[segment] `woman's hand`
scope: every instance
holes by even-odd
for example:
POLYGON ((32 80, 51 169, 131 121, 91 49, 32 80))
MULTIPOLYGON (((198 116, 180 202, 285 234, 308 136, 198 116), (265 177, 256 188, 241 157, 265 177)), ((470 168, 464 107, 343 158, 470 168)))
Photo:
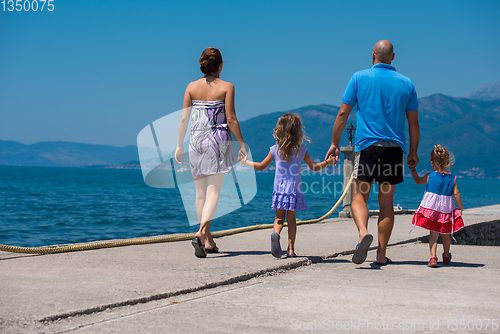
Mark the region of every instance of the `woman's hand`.
POLYGON ((246 161, 248 158, 248 154, 246 150, 245 146, 244 144, 240 146, 240 149, 238 153, 238 162, 242 161, 246 161))
POLYGON ((182 164, 183 164, 183 161, 185 161, 185 155, 184 151, 182 147, 177 147, 177 148, 175 152, 175 159, 177 163, 182 164), (181 157, 182 159, 182 161, 181 162, 181 157))

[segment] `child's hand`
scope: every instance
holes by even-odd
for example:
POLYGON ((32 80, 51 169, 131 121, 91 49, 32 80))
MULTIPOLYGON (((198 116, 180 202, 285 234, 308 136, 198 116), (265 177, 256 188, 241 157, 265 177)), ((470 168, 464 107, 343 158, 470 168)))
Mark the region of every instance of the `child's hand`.
POLYGON ((334 163, 335 167, 338 160, 338 158, 340 154, 340 150, 339 149, 336 145, 332 143, 326 155, 325 160, 329 161, 328 160, 327 157, 333 156, 335 160, 334 163))
POLYGON ((327 163, 330 167, 333 165, 334 161, 334 156, 332 155, 331 156, 330 155, 326 161, 327 163))

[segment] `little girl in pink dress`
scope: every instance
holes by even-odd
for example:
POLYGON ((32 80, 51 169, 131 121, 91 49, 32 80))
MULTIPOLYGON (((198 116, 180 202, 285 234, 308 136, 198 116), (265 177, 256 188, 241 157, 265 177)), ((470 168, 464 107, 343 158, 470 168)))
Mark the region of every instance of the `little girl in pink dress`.
POLYGON ((450 245, 451 244, 450 235, 464 227, 462 216, 463 207, 460 193, 457 186, 456 177, 446 171, 451 165, 450 153, 445 148, 438 144, 436 144, 434 149, 431 153, 431 162, 434 172, 429 173, 422 177, 419 177, 415 169, 411 170, 414 181, 418 184, 422 184, 427 183, 426 191, 419 207, 415 213, 412 224, 426 229, 430 231, 429 245, 430 249, 431 257, 428 264, 429 267, 438 267, 438 259, 436 255, 438 235, 441 234, 443 242, 443 264, 449 264, 451 260, 450 245), (454 203, 453 197, 459 207, 459 211, 454 203))

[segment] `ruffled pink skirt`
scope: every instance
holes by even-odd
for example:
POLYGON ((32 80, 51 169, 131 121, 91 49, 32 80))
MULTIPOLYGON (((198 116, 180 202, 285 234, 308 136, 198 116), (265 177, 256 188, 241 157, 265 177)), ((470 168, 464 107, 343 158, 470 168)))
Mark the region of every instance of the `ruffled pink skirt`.
POLYGON ((412 224, 426 229, 432 231, 444 234, 450 234, 455 232, 459 230, 464 227, 464 226, 460 211, 458 209, 454 209, 451 213, 444 213, 427 208, 419 207, 415 213, 413 219, 412 224))

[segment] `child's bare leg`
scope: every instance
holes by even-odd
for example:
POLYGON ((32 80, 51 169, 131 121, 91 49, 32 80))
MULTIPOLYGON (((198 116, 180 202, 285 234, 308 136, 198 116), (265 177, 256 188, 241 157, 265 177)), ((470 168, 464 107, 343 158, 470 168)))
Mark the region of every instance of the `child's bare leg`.
POLYGON ((443 245, 444 255, 445 257, 449 257, 450 246, 451 244, 451 239, 449 234, 441 234, 442 239, 443 241, 443 245))
POLYGON ((273 232, 280 234, 283 228, 283 226, 285 219, 286 210, 276 210, 276 215, 273 227, 273 232))
POLYGON ((297 228, 296 221, 296 212, 294 211, 289 211, 291 210, 287 211, 287 218, 286 218, 288 225, 288 254, 291 254, 290 255, 294 253, 294 245, 296 237, 296 232, 297 228))
POLYGON ((430 233, 429 241, 429 245, 430 249, 431 257, 436 257, 437 243, 438 238, 440 233, 432 231, 430 233))

